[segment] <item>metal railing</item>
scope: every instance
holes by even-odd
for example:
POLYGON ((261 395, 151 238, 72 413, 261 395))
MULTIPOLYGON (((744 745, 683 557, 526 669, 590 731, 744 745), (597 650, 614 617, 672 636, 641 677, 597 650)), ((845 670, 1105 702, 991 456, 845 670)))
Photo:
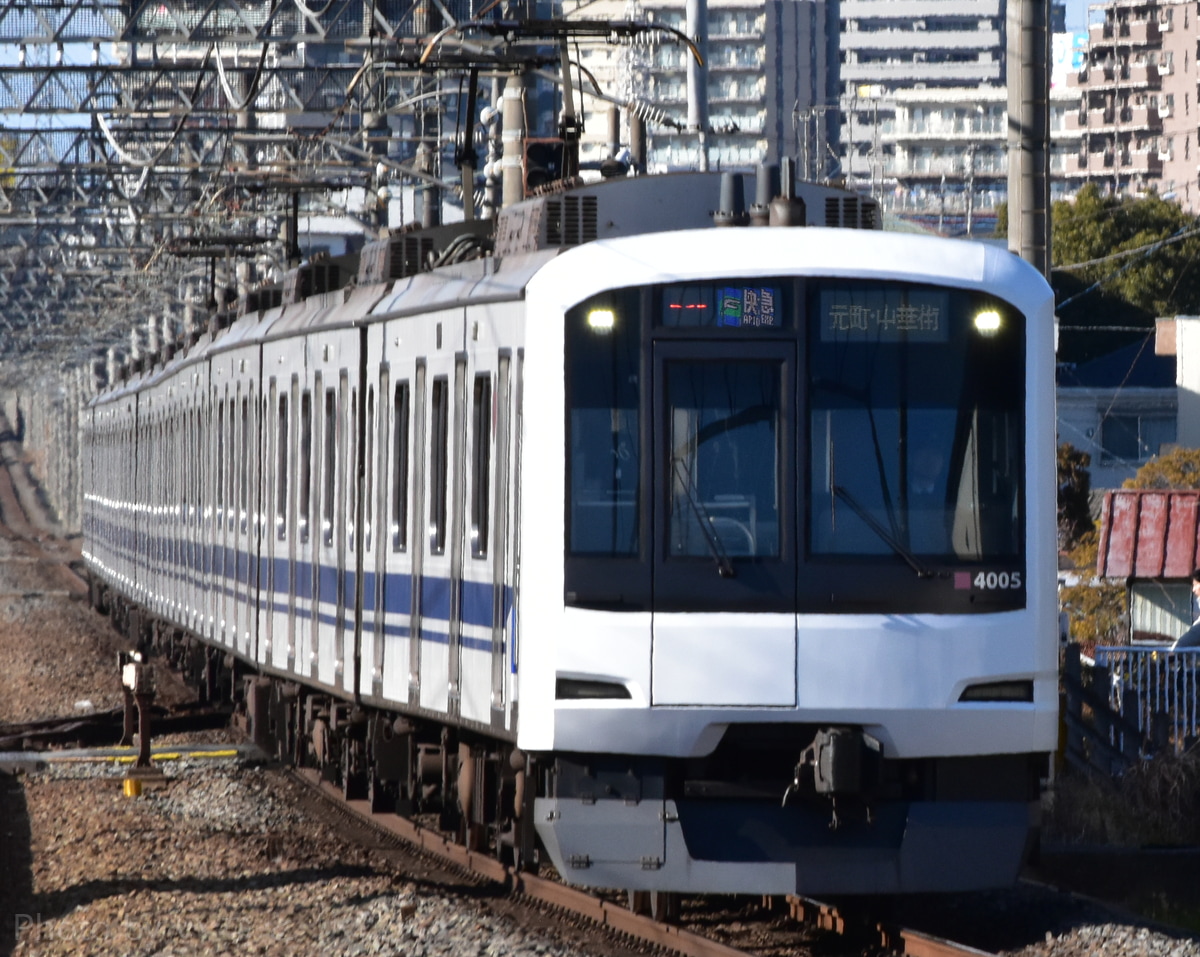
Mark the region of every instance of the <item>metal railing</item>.
POLYGON ((1149 647, 1102 647, 1097 648, 1095 653, 1096 667, 1108 670, 1111 705, 1118 713, 1134 722, 1145 739, 1157 747, 1172 746, 1178 754, 1191 745, 1200 735, 1200 647, 1170 651, 1169 646, 1149 647))

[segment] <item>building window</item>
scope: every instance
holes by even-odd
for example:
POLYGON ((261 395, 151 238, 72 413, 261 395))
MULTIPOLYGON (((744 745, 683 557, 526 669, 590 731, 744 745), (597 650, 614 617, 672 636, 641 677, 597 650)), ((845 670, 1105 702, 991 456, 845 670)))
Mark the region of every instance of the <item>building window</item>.
POLYGON ((1101 422, 1100 436, 1103 462, 1122 464, 1139 464, 1158 454, 1162 446, 1174 442, 1176 438, 1176 424, 1174 416, 1159 414, 1118 413, 1105 416, 1101 422))

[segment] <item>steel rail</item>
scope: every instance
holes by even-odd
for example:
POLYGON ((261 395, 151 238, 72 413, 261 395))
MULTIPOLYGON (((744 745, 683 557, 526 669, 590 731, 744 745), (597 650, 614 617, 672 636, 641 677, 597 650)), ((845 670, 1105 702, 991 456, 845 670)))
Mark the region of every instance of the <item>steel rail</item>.
POLYGON ((688 957, 748 957, 746 952, 706 938, 680 927, 664 924, 566 885, 517 870, 485 853, 474 851, 448 840, 440 833, 394 813, 372 813, 366 800, 346 800, 338 788, 326 781, 314 769, 292 769, 291 774, 355 817, 471 874, 502 885, 514 893, 587 919, 601 926, 688 957))
MULTIPOLYGON (((748 957, 748 952, 636 913, 619 904, 599 899, 588 892, 512 868, 489 854, 471 850, 448 839, 442 833, 392 812, 372 812, 368 800, 347 800, 338 787, 327 781, 313 768, 291 768, 288 774, 361 822, 397 838, 474 876, 502 885, 511 892, 559 909, 645 943, 689 957, 748 957)), ((906 957, 993 957, 990 953, 914 930, 872 921, 831 904, 797 896, 787 896, 791 918, 843 936, 852 933, 870 936, 879 946, 906 957)))
POLYGON ((843 935, 854 933, 874 939, 878 946, 909 957, 996 957, 992 953, 909 928, 900 927, 890 922, 882 922, 839 906, 804 897, 790 895, 786 898, 792 919, 843 935))

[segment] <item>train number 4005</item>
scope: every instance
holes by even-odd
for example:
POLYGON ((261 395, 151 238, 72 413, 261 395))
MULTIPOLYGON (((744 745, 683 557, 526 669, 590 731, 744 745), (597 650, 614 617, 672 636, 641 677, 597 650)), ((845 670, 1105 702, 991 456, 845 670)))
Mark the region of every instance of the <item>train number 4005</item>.
POLYGON ((1021 571, 1005 572, 981 572, 975 576, 973 583, 974 587, 981 590, 1012 589, 1019 589, 1022 585, 1022 575, 1021 571))

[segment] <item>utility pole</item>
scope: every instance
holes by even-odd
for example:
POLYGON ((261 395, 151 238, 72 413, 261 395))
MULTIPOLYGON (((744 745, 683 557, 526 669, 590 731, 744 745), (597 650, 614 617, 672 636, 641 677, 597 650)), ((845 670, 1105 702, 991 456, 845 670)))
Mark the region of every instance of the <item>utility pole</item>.
POLYGON ((701 55, 688 58, 687 86, 688 104, 687 126, 689 131, 697 133, 699 170, 707 172, 709 168, 708 141, 709 110, 708 97, 708 76, 707 59, 708 23, 707 0, 686 0, 685 8, 686 32, 701 55))
POLYGON ((966 207, 966 239, 971 237, 973 224, 975 161, 976 143, 969 143, 966 150, 967 170, 966 184, 967 188, 966 207))
POLYGON ((1049 83, 1050 61, 1049 0, 1009 0, 1007 17, 1008 37, 1007 65, 1009 170, 1008 175, 1009 249, 1030 263, 1048 278, 1050 270, 1049 148, 1049 83))

